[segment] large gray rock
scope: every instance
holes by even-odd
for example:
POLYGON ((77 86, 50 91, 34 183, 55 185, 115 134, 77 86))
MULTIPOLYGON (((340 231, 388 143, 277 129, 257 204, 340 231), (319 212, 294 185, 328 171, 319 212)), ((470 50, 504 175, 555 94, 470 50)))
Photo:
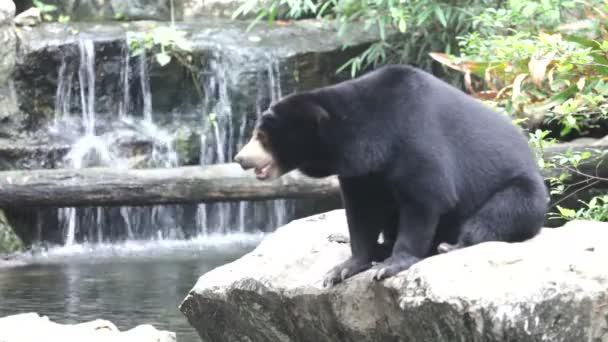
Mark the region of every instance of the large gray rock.
POLYGON ((16 113, 17 109, 14 93, 9 83, 9 79, 15 65, 16 49, 16 42, 17 42, 13 20, 15 13, 15 6, 12 0, 0 0, 0 46, 3 48, 0 48, 0 136, 14 128, 10 125, 12 117, 16 113))
POLYGON ((166 331, 160 331, 148 324, 138 326, 132 329, 122 332, 111 322, 100 319, 88 322, 77 324, 61 324, 50 321, 48 317, 39 315, 35 313, 25 313, 16 315, 0 318, 0 342, 37 342, 46 340, 61 341, 67 342, 71 341, 78 342, 82 341, 113 342, 175 342, 176 338, 175 333, 166 331))
POLYGON ((561 228, 543 230, 539 236, 527 242, 512 244, 493 242, 426 259, 405 272, 381 282, 372 282, 370 273, 364 273, 330 289, 322 289, 323 275, 332 267, 349 256, 349 244, 344 242, 347 232, 343 210, 338 210, 290 223, 269 236, 253 251, 235 262, 218 268, 202 276, 179 307, 205 341, 221 342, 226 341, 401 341, 424 342, 485 341, 539 341, 566 342, 587 341, 608 342, 608 224, 582 221, 572 222, 561 228))

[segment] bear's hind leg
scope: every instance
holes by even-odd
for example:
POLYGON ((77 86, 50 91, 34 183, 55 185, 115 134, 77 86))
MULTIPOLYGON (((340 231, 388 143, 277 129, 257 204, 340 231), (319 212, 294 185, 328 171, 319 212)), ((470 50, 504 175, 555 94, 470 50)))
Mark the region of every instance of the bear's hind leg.
POLYGON ((326 287, 335 285, 355 275, 368 269, 372 266, 372 262, 384 259, 389 253, 387 252, 391 245, 391 240, 383 244, 377 243, 381 231, 391 231, 395 229, 397 217, 392 199, 386 195, 390 193, 379 180, 370 176, 366 177, 346 178, 340 177, 340 182, 349 231, 351 254, 350 258, 330 270, 325 277, 323 283, 326 287))
POLYGON ((538 233, 544 222, 544 218, 548 208, 548 196, 543 183, 532 179, 518 179, 502 190, 493 195, 477 212, 464 222, 460 236, 456 244, 441 243, 437 248, 439 253, 446 253, 461 248, 488 241, 520 242, 533 237, 538 233))

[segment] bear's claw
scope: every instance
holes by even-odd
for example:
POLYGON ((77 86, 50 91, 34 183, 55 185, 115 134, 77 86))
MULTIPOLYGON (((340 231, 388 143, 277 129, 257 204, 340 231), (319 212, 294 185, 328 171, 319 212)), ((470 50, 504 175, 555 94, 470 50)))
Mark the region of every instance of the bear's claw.
POLYGON ((399 273, 408 269, 420 259, 413 257, 390 257, 383 262, 379 263, 372 268, 373 272, 373 279, 379 281, 393 276, 399 273))
POLYGON ((330 287, 337 284, 342 282, 347 279, 357 274, 370 268, 372 263, 365 261, 358 260, 350 258, 342 263, 334 267, 332 270, 328 272, 324 279, 323 284, 324 287, 330 287))

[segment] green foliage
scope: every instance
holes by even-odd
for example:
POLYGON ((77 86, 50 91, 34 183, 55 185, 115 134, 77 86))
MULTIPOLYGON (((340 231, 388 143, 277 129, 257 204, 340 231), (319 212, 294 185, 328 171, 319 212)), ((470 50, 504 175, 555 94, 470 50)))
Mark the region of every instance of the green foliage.
POLYGON ((183 60, 183 54, 192 51, 190 42, 185 38, 185 32, 179 30, 172 26, 163 26, 159 27, 155 27, 148 31, 142 32, 127 32, 127 40, 130 49, 131 55, 136 56, 149 51, 154 53, 156 61, 160 66, 164 66, 170 63, 173 57, 180 58, 183 60))
MULTIPOLYGON (((541 170, 551 166, 544 161, 544 149, 554 144, 556 139, 547 138, 550 132, 546 130, 537 129, 533 133, 529 133, 529 144, 531 148, 535 154, 538 165, 541 170)), ((522 119, 517 121, 523 121, 522 119)))
POLYGON ((554 171, 554 175, 547 178, 551 186, 550 191, 551 195, 560 195, 571 189, 574 185, 567 182, 571 174, 578 174, 584 176, 586 175, 579 170, 579 167, 583 161, 588 160, 592 155, 591 151, 577 152, 567 151, 565 154, 553 156, 547 163, 546 161, 545 169, 554 171))
POLYGON ((569 220, 576 219, 588 219, 606 221, 608 217, 608 195, 593 198, 577 210, 561 207, 559 203, 572 194, 596 184, 603 179, 581 172, 578 167, 592 156, 591 152, 567 153, 553 157, 549 160, 543 159, 543 149, 555 142, 550 131, 538 127, 559 126, 559 136, 563 137, 575 132, 582 134, 607 118, 608 110, 608 40, 608 0, 586 1, 572 1, 552 0, 536 1, 510 0, 504 8, 490 8, 474 18, 477 30, 460 37, 460 56, 438 53, 430 54, 434 59, 465 74, 465 85, 470 93, 506 111, 520 123, 524 122, 535 131, 529 134, 531 146, 536 153, 539 166, 547 172, 552 195, 567 195, 555 204, 559 213, 553 217, 569 220), (569 179, 572 174, 582 176, 585 181, 572 183, 569 179), (565 17, 571 21, 562 25, 565 17))
MULTIPOLYGON (((58 7, 52 4, 47 4, 39 0, 34 0, 33 5, 40 11, 43 20, 47 21, 51 21, 55 20, 54 13, 58 11, 58 7)), ((66 23, 70 21, 70 17, 62 14, 57 15, 57 21, 61 23, 66 23)))
POLYGON ((456 51, 458 47, 456 37, 471 31, 474 23, 471 19, 474 14, 481 12, 483 8, 495 6, 500 0, 465 0, 449 1, 427 0, 320 0, 315 2, 311 0, 246 0, 234 13, 233 17, 255 12, 257 16, 252 25, 265 18, 272 24, 282 10, 286 10, 285 16, 293 19, 311 15, 332 20, 338 24, 338 36, 346 37, 353 26, 362 27, 366 30, 375 30, 380 35, 380 40, 372 45, 364 52, 341 67, 339 71, 350 69, 352 76, 364 68, 387 62, 407 62, 415 64, 423 68, 430 69, 432 63, 427 56, 428 52, 441 50, 450 53, 456 51))
POLYGON ((484 99, 491 99, 517 117, 528 117, 531 128, 555 122, 561 127, 560 135, 565 136, 574 131, 582 132, 586 129, 593 127, 608 114, 607 95, 608 60, 605 56, 608 51, 608 43, 605 39, 608 13, 598 2, 584 2, 587 18, 559 26, 559 14, 572 9, 577 1, 546 1, 536 2, 513 0, 511 9, 489 9, 475 19, 481 30, 460 37, 461 57, 443 54, 431 54, 435 59, 448 66, 465 73, 467 89, 474 95, 484 99), (485 91, 476 91, 475 87, 484 87, 485 91), (541 26, 543 31, 537 31, 541 26))
POLYGON ((592 198, 589 202, 580 201, 583 206, 577 210, 557 206, 559 213, 555 217, 563 219, 568 220, 568 221, 578 219, 600 221, 604 222, 608 221, 608 195, 603 195, 592 198))

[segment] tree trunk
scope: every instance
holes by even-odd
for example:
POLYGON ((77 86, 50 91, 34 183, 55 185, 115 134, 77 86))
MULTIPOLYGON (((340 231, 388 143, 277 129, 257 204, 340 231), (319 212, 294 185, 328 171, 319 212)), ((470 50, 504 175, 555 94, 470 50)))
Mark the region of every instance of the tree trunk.
POLYGON ((0 172, 0 207, 31 206, 48 206, 59 207, 86 206, 143 205, 245 200, 255 200, 285 198, 311 198, 335 195, 339 190, 337 178, 313 179, 294 172, 274 181, 258 181, 251 171, 245 172, 236 164, 220 164, 201 167, 193 166, 164 169, 115 169, 107 168, 61 169, 0 172))
MULTIPOLYGON (((218 164, 206 166, 193 166, 163 169, 121 169, 101 168, 12 171, 0 172, 0 207, 43 206, 57 207, 88 206, 142 205, 211 202, 218 201, 254 200, 285 198, 316 198, 336 195, 339 191, 339 183, 335 176, 319 179, 310 178, 294 172, 273 181, 258 181, 251 171, 244 171, 236 164, 218 164)), ((608 187, 608 182, 602 178, 608 177, 608 162, 603 162, 608 145, 588 146, 579 146, 563 145, 548 148, 544 151, 545 161, 556 155, 562 155, 570 151, 574 153, 591 152, 592 156, 581 163, 576 170, 567 165, 545 170, 543 175, 556 177, 563 173, 567 174, 566 183, 578 185, 574 189, 579 189, 592 183, 594 187, 608 187)))

